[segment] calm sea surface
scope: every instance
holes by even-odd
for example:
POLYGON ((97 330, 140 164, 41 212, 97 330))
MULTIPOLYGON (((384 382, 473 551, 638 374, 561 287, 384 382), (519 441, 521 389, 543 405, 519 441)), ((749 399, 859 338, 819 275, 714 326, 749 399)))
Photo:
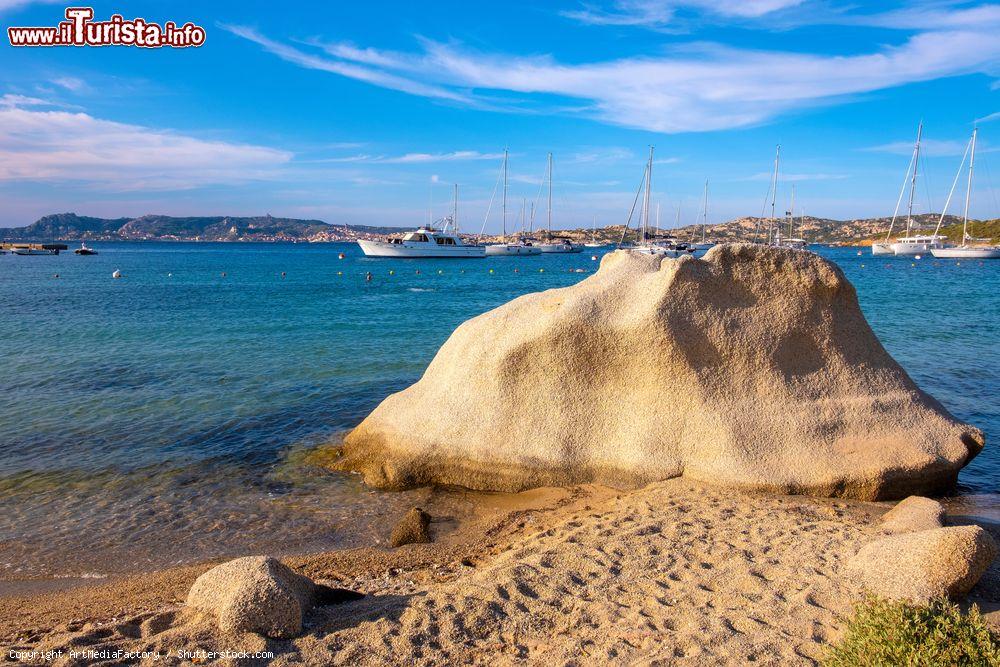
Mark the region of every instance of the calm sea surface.
MULTIPOLYGON (((384 531, 385 517, 406 508, 420 492, 382 493, 365 488, 354 476, 330 472, 309 463, 306 454, 359 422, 383 397, 415 381, 452 330, 462 321, 524 293, 573 284, 595 270, 591 254, 474 260, 366 260, 354 244, 100 243, 98 256, 0 257, 0 578, 76 576, 145 569, 252 551, 284 552, 372 543, 384 531)), ((922 387, 942 401, 955 415, 984 429, 988 448, 961 474, 963 501, 976 513, 999 519, 1000 355, 1000 263, 872 258, 853 249, 820 249, 819 253, 837 262, 857 287, 863 309, 882 342, 922 387)))

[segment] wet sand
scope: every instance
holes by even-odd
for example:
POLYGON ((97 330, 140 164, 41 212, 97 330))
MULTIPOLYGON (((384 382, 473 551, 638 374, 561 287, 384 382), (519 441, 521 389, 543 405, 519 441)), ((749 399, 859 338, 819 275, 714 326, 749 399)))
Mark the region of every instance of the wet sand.
MULTIPOLYGON (((4 650, 78 648, 175 651, 179 649, 273 651, 276 664, 441 664, 452 663, 605 664, 612 661, 675 664, 808 664, 819 659, 827 643, 836 639, 861 592, 842 572, 843 562, 877 534, 874 521, 889 505, 802 497, 750 495, 676 479, 626 493, 592 485, 481 497, 474 510, 456 518, 429 502, 435 543, 390 550, 379 547, 345 550, 285 559, 292 567, 321 581, 366 593, 360 601, 313 610, 301 637, 286 642, 250 636, 219 636, 211 619, 184 608, 183 601, 192 582, 209 564, 129 577, 70 591, 0 599, 0 642, 4 650)), ((989 611, 999 607, 996 564, 971 595, 989 611)), ((180 662, 174 656, 156 664, 180 662)))

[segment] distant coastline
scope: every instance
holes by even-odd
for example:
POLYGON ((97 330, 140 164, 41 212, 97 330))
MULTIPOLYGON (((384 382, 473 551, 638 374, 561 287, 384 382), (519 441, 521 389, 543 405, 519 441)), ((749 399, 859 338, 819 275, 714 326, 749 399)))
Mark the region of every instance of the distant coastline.
MULTIPOLYGON (((405 227, 332 224, 323 221, 276 217, 269 215, 248 217, 228 216, 207 216, 179 217, 160 215, 146 215, 134 218, 125 217, 109 219, 63 213, 48 215, 25 227, 0 229, 0 241, 136 241, 245 242, 351 242, 361 239, 380 239, 407 231, 405 227)), ((812 243, 839 245, 866 245, 885 234, 889 227, 890 217, 839 220, 802 216, 794 219, 794 233, 812 243)), ((703 234, 709 240, 733 242, 753 239, 754 232, 768 224, 767 218, 742 217, 707 226, 689 225, 664 231, 682 239, 700 239, 703 234)), ((579 242, 590 241, 593 234, 600 242, 613 243, 621 239, 623 225, 612 225, 592 230, 587 227, 559 230, 551 233, 579 242)), ((996 243, 1000 240, 1000 219, 971 221, 974 236, 996 243)), ((951 241, 961 241, 961 220, 960 216, 947 215, 941 230, 951 241)), ((914 216, 915 229, 927 232, 935 228, 941 214, 927 213, 914 216)), ((477 238, 485 242, 500 241, 500 235, 485 235, 477 238)), ((895 229, 902 233, 905 224, 897 219, 895 229)), ((544 230, 535 230, 532 235, 537 237, 544 234, 544 230)), ((780 219, 782 225, 788 225, 787 219, 780 219)))

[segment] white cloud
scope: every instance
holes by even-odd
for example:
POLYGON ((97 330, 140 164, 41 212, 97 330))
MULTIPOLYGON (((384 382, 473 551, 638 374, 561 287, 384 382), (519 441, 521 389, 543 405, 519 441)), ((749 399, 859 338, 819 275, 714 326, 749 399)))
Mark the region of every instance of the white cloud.
POLYGON ((582 9, 562 12, 562 16, 593 25, 616 25, 654 27, 664 27, 674 22, 678 12, 684 10, 690 10, 726 18, 746 19, 757 18, 778 11, 799 5, 805 0, 616 0, 611 10, 604 10, 589 4, 584 4, 582 9))
MULTIPOLYGON (((815 181, 843 180, 849 178, 848 174, 825 173, 789 173, 779 172, 779 177, 782 182, 815 181)), ((752 181, 771 181, 773 177, 772 172, 760 172, 751 176, 737 180, 752 181)))
MULTIPOLYGON (((318 56, 306 53, 289 45, 276 42, 267 38, 254 29, 246 26, 220 24, 220 27, 238 36, 256 43, 269 52, 285 60, 306 68, 319 70, 363 81, 382 87, 398 90, 416 95, 459 102, 464 101, 471 101, 467 96, 447 89, 431 85, 427 85, 392 74, 359 66, 348 61, 334 61, 318 56)), ((359 51, 356 55, 360 56, 363 52, 359 51)))
POLYGON ((88 87, 86 82, 79 78, 68 76, 64 76, 51 79, 50 82, 53 84, 63 88, 72 92, 79 92, 84 90, 88 87))
POLYGON ((452 161, 477 160, 492 160, 502 158, 503 153, 481 153, 474 151, 455 151, 448 153, 410 153, 397 157, 383 158, 376 161, 386 163, 397 163, 401 164, 452 161))
POLYGON ((0 13, 4 13, 16 9, 22 8, 32 4, 55 4, 61 0, 0 0, 0 13))
POLYGON ((28 107, 53 106, 51 103, 43 99, 16 94, 5 94, 0 97, 0 109, 18 107, 28 107))
POLYGON ((973 7, 961 8, 936 5, 921 5, 868 15, 844 14, 837 23, 864 25, 903 30, 940 30, 971 29, 980 31, 1000 27, 1000 5, 990 4, 973 7))
POLYGON ((289 61, 412 94, 482 106, 485 93, 508 96, 507 109, 540 110, 552 113, 583 115, 613 124, 662 132, 706 131, 751 126, 802 108, 829 103, 851 96, 921 81, 995 69, 1000 55, 1000 43, 991 32, 972 30, 928 32, 915 35, 901 45, 886 47, 871 53, 845 56, 738 49, 717 45, 688 45, 661 56, 647 56, 588 63, 560 63, 550 56, 529 57, 471 52, 456 46, 424 40, 422 52, 406 54, 334 44, 322 45, 324 53, 308 54, 252 33, 228 28, 289 61))
MULTIPOLYGON (((947 140, 921 139, 921 155, 929 157, 943 157, 962 156, 965 151, 967 140, 947 140)), ((896 155, 907 156, 912 154, 914 147, 914 140, 903 140, 865 148, 864 151, 887 153, 896 155)))
POLYGON ((975 120, 976 123, 985 123, 990 122, 996 120, 1000 120, 1000 112, 994 112, 981 118, 975 120))
POLYGON ((275 170, 293 158, 291 153, 266 147, 195 138, 167 130, 156 129, 99 119, 84 113, 36 109, 41 101, 10 100, 16 96, 6 95, 1 99, 10 103, 0 105, 0 181, 53 181, 93 183, 111 190, 163 190, 186 189, 211 184, 245 182, 274 176, 275 170))
POLYGON ((458 161, 492 160, 502 158, 503 153, 482 153, 477 151, 462 150, 445 153, 409 153, 398 156, 393 156, 362 154, 314 160, 314 162, 340 163, 404 164, 431 163, 458 161))

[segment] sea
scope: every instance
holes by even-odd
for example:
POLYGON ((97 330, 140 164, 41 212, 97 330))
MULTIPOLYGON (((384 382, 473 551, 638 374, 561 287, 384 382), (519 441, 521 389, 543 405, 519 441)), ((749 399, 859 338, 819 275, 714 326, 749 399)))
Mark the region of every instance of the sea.
MULTIPOLYGON (((356 475, 329 471, 314 454, 335 442, 387 396, 418 380, 440 345, 461 322, 525 293, 574 284, 592 274, 608 247, 579 254, 469 260, 393 260, 365 258, 355 244, 95 242, 96 256, 0 256, 0 580, 84 580, 250 553, 286 554, 378 543, 384 539, 386 522, 412 505, 420 492, 381 492, 364 486, 356 475)), ((838 264, 856 286, 863 311, 884 345, 918 383, 958 417, 985 430, 988 447, 961 473, 957 512, 1000 521, 1000 262, 873 257, 868 249, 820 247, 814 250, 838 264)))

